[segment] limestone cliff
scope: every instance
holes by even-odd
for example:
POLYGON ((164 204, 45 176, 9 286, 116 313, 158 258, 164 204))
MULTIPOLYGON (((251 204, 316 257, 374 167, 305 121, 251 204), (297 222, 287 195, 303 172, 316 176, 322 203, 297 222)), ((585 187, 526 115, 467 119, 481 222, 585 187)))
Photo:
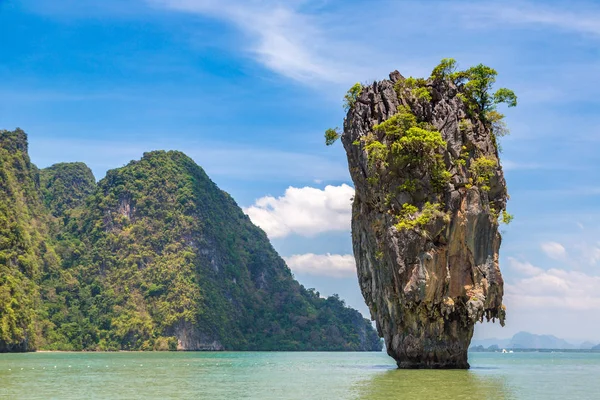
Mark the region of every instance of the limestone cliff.
POLYGON ((498 263, 498 253, 501 241, 498 219, 511 219, 505 210, 508 197, 497 146, 497 136, 503 133, 502 115, 495 111, 495 104, 503 102, 516 106, 516 95, 504 88, 493 95, 476 91, 477 87, 489 89, 494 80, 495 70, 486 82, 475 81, 483 77, 472 68, 464 72, 455 72, 453 59, 449 65, 438 67, 429 79, 405 78, 396 71, 390 74, 390 79, 377 82, 347 95, 348 109, 342 139, 356 191, 353 204, 352 237, 361 290, 380 334, 385 340, 388 354, 394 358, 400 368, 468 368, 467 351, 476 321, 499 319, 503 325, 505 313, 502 303, 503 282, 498 263))

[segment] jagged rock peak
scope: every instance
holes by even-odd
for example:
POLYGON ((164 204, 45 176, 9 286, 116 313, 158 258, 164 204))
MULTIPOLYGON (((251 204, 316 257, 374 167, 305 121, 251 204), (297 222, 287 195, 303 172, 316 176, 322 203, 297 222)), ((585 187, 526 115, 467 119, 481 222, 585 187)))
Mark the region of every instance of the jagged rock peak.
POLYGON ((468 368, 467 351, 476 321, 498 319, 502 325, 506 314, 502 304, 503 282, 498 263, 498 253, 500 245, 499 220, 509 221, 511 217, 506 212, 507 192, 497 145, 497 137, 506 133, 501 114, 496 111, 496 104, 516 105, 516 96, 506 88, 490 94, 496 71, 482 65, 457 72, 453 60, 444 60, 427 79, 404 78, 398 71, 391 72, 390 79, 376 82, 346 97, 348 112, 341 137, 345 149, 356 192, 353 203, 352 238, 361 290, 380 334, 385 339, 387 351, 401 368, 468 368))

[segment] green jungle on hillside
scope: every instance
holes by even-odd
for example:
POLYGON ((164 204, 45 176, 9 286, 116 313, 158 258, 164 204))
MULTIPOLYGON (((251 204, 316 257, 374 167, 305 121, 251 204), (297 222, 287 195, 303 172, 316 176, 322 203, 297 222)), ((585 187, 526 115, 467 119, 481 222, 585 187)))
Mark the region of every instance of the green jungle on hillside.
POLYGON ((84 163, 62 163, 40 170, 29 160, 27 138, 22 130, 0 131, 0 351, 69 350, 306 350, 379 351, 382 343, 370 322, 336 296, 325 299, 312 289, 307 290, 297 282, 262 230, 254 225, 229 195, 218 188, 198 165, 183 153, 159 151, 144 154, 142 159, 110 172, 97 184, 90 169, 84 163))

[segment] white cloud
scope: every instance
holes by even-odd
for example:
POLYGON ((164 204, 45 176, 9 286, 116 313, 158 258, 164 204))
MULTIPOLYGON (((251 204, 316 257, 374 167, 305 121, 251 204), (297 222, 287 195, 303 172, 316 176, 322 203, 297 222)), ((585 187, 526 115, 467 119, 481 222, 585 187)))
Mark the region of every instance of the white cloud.
POLYGON ((510 284, 505 284, 506 302, 522 308, 554 308, 580 310, 600 310, 600 276, 594 276, 582 272, 559 269, 544 270, 526 262, 521 262, 509 257, 511 267, 525 276, 510 284))
POLYGON ((323 190, 310 187, 297 188, 289 187, 283 196, 276 198, 269 195, 256 200, 255 204, 243 209, 253 222, 264 230, 270 238, 284 237, 294 233, 304 236, 313 236, 320 233, 330 231, 349 231, 351 219, 351 199, 354 194, 354 189, 346 184, 339 186, 326 186, 323 190))
POLYGON ((522 262, 515 259, 509 256, 509 261, 512 268, 521 274, 529 276, 534 276, 543 273, 542 269, 534 266, 528 262, 522 262))
POLYGON ((302 254, 284 258, 291 269, 295 273, 334 277, 341 278, 351 277, 356 275, 356 269, 355 260, 352 255, 327 254, 323 255, 310 253, 306 254, 302 254))
POLYGON ((319 17, 299 10, 302 2, 296 1, 251 1, 229 0, 225 2, 209 0, 146 0, 150 3, 173 10, 204 15, 230 23, 247 36, 249 50, 257 60, 268 68, 284 76, 306 83, 330 82, 345 83, 352 80, 351 67, 346 63, 348 55, 359 53, 355 43, 337 38, 325 28, 319 17))
POLYGON ((555 259, 562 259, 566 257, 566 250, 562 244, 555 242, 541 242, 541 247, 544 252, 549 257, 555 259))

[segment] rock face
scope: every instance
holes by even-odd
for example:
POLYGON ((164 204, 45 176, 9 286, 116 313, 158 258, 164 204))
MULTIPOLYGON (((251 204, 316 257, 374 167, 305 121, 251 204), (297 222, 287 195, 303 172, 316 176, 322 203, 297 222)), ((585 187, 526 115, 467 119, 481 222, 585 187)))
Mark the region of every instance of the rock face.
POLYGON ((507 192, 492 126, 470 110, 459 86, 448 79, 431 79, 421 82, 421 93, 396 70, 385 80, 364 87, 349 111, 344 123, 342 138, 356 192, 353 204, 352 236, 360 286, 380 335, 384 337, 388 354, 395 359, 400 368, 468 368, 467 351, 477 321, 497 319, 503 324, 505 313, 502 303, 503 281, 497 261, 501 238, 498 229, 498 218, 506 208, 507 192), (442 141, 426 148, 411 145, 427 143, 429 134, 441 135, 442 141))

